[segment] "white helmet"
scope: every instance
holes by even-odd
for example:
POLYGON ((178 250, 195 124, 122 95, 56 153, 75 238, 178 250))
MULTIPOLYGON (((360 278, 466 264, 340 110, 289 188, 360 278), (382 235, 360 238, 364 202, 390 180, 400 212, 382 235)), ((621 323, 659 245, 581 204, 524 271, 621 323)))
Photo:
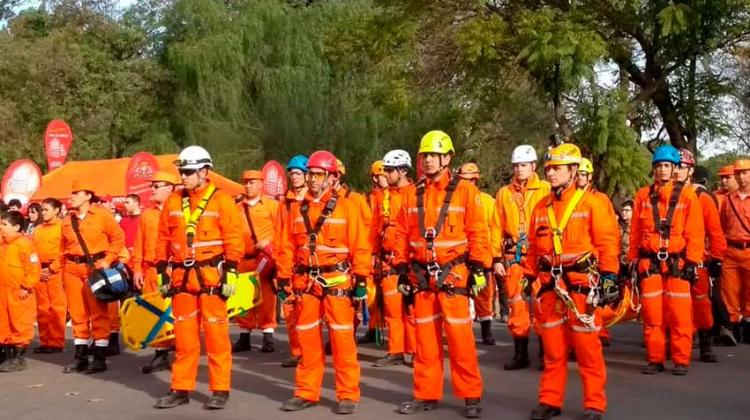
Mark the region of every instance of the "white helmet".
POLYGON ((412 168, 412 163, 411 158, 408 152, 400 149, 395 149, 397 150, 392 150, 385 154, 383 161, 384 166, 389 167, 405 167, 412 168))
POLYGON ((209 168, 213 168, 212 160, 210 154, 202 147, 193 145, 187 147, 181 151, 177 160, 173 163, 180 169, 193 169, 198 170, 208 166, 209 168))
POLYGON ((533 146, 527 145, 520 145, 515 148, 512 153, 511 164, 522 163, 528 163, 537 162, 538 159, 537 154, 533 146))

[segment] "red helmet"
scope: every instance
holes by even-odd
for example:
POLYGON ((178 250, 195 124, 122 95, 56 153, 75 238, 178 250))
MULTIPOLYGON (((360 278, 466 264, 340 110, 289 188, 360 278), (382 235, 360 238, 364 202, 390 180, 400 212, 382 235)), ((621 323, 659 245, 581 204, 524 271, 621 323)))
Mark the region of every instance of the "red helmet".
POLYGON ((680 163, 694 167, 696 163, 693 153, 687 149, 683 148, 679 148, 680 158, 680 163))
POLYGON ((316 151, 310 155, 307 164, 307 169, 317 168, 322 169, 329 173, 334 173, 338 171, 337 159, 331 152, 323 150, 324 151, 316 151))

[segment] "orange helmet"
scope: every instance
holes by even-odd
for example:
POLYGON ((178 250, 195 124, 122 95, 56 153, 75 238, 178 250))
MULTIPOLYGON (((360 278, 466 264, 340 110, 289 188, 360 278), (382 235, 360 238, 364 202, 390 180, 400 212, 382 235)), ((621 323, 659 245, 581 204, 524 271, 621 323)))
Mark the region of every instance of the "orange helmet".
POLYGON ((726 176, 733 176, 734 172, 734 166, 732 165, 725 165, 727 166, 722 166, 718 172, 719 177, 726 176))
POLYGON ((382 160, 378 160, 374 162, 373 162, 370 169, 370 175, 373 176, 382 175, 386 175, 384 167, 384 161, 382 160))
POLYGON ((242 175, 242 182, 246 182, 250 180, 264 180, 264 175, 262 171, 256 170, 245 170, 242 175))
POLYGON ((733 167, 735 173, 738 172, 746 170, 750 170, 750 159, 739 159, 734 162, 733 167))
POLYGON ((476 179, 478 180, 480 177, 480 170, 477 164, 472 162, 468 162, 463 164, 459 169, 458 174, 461 178, 469 180, 476 179))

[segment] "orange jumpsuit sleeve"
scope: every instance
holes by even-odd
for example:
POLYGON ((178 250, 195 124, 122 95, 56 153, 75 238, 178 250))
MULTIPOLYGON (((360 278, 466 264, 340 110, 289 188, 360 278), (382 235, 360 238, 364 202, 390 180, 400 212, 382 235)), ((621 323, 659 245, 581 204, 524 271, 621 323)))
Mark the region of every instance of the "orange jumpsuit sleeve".
MULTIPOLYGON (((371 261, 370 230, 366 224, 364 218, 357 215, 358 207, 361 211, 363 205, 370 211, 365 200, 358 202, 347 200, 347 234, 349 253, 349 257, 352 264, 352 272, 356 275, 368 277, 371 273, 371 261)), ((370 223, 372 220, 372 213, 370 213, 370 223)))
POLYGON ((503 187, 497 193, 495 199, 495 207, 494 212, 490 221, 488 221, 490 225, 490 240, 493 259, 502 259, 503 255, 504 227, 506 223, 506 217, 503 202, 503 187))
POLYGON ((709 246, 710 258, 715 259, 722 260, 727 249, 727 243, 722 229, 721 222, 717 205, 709 193, 705 192, 698 195, 700 202, 703 216, 705 232, 709 240, 709 246))
POLYGON ((415 195, 403 196, 403 204, 396 218, 394 240, 393 259, 395 265, 407 263, 409 259, 409 248, 408 235, 410 227, 409 224, 409 215, 410 209, 415 208, 415 195))
POLYGON ((214 197, 219 200, 220 218, 220 228, 222 232, 222 236, 225 260, 239 263, 242 259, 244 255, 244 241, 242 235, 242 227, 241 215, 236 206, 232 198, 227 194, 221 194, 214 197))
POLYGON ((111 214, 102 211, 103 226, 102 227, 109 241, 109 246, 106 252, 105 260, 109 265, 120 259, 121 254, 125 246, 125 236, 122 229, 111 214))
POLYGON ((528 247, 526 259, 522 259, 521 263, 525 273, 535 278, 538 274, 538 260, 539 256, 537 232, 537 218, 542 215, 546 207, 548 198, 540 200, 532 211, 527 234, 528 238, 528 247))
POLYGON ((693 263, 698 264, 703 261, 705 249, 705 231, 701 206, 695 193, 690 190, 683 190, 685 204, 686 220, 686 225, 684 231, 684 235, 686 242, 686 259, 693 263))
POLYGON ((155 252, 155 262, 165 261, 165 262, 169 260, 169 244, 170 240, 169 225, 170 212, 172 211, 173 203, 175 202, 176 192, 167 199, 159 217, 158 235, 157 238, 155 252))
POLYGON ((292 236, 292 227, 293 215, 296 215, 295 209, 299 207, 295 201, 288 206, 283 204, 280 214, 280 225, 277 231, 277 238, 274 257, 276 261, 277 277, 283 279, 291 279, 293 273, 295 246, 292 236))
POLYGON ((468 259, 481 264, 485 268, 490 268, 492 263, 492 252, 490 248, 488 224, 485 219, 484 210, 480 196, 480 192, 476 186, 465 182, 460 182, 466 185, 465 192, 463 196, 464 200, 462 204, 466 211, 466 218, 465 222, 468 245, 468 259))
POLYGON ((592 194, 591 216, 589 219, 592 244, 597 252, 600 272, 618 273, 619 269, 619 257, 620 253, 619 230, 613 208, 609 199, 602 194, 592 194))
POLYGON ((384 222, 383 207, 380 199, 371 199, 372 209, 372 217, 369 241, 372 247, 372 255, 379 255, 382 248, 382 238, 384 227, 384 222))
POLYGON ((154 235, 158 234, 160 213, 156 209, 148 210, 142 214, 136 234, 132 258, 133 271, 136 273, 143 273, 143 266, 144 262, 153 263, 156 261, 150 261, 154 256, 156 243, 153 239, 154 235))
POLYGON ((17 246, 19 259, 16 263, 24 268, 23 272, 24 274, 22 279, 19 279, 20 286, 25 289, 30 290, 34 288, 40 277, 41 271, 40 263, 31 241, 27 238, 21 238, 13 242, 12 246, 17 246))
POLYGON ((639 190, 635 198, 633 208, 633 213, 631 223, 629 241, 628 260, 632 261, 638 258, 639 254, 639 248, 643 238, 642 215, 644 211, 643 207, 648 193, 648 186, 646 188, 639 190))

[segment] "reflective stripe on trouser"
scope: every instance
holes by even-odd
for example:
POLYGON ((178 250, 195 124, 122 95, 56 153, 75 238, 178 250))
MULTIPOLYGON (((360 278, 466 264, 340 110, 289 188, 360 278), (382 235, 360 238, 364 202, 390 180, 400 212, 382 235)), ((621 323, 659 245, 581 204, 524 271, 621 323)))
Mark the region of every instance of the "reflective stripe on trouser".
POLYGON ((310 401, 319 401, 322 385, 325 363, 325 357, 322 339, 322 320, 324 317, 328 325, 333 358, 335 377, 336 396, 338 401, 346 399, 357 402, 360 398, 360 368, 357 358, 357 350, 353 332, 354 309, 350 298, 329 296, 319 299, 309 294, 304 294, 299 304, 300 308, 296 326, 301 347, 301 358, 297 366, 295 378, 296 386, 294 396, 310 401))
POLYGON ((276 328, 276 305, 277 297, 274 291, 271 279, 260 279, 262 300, 261 304, 247 312, 244 316, 238 318, 238 325, 245 330, 260 329, 272 329, 276 328))
POLYGON ((64 348, 65 342, 67 303, 62 281, 62 275, 59 273, 51 276, 47 282, 38 282, 35 286, 35 290, 37 309, 37 320, 40 345, 45 346, 59 348, 64 348))
POLYGON ((209 381, 209 391, 230 391, 232 360, 227 314, 226 303, 220 296, 202 294, 198 296, 186 293, 177 293, 172 299, 175 339, 175 359, 172 365, 171 389, 190 391, 195 389, 196 378, 201 350, 201 326, 203 330, 208 361, 209 381))
POLYGON ((414 317, 416 325, 416 351, 414 357, 414 395, 415 399, 440 400, 443 396, 443 353, 442 330, 445 325, 448 344, 452 386, 456 398, 479 398, 482 394, 482 380, 479 369, 475 342, 469 310, 469 297, 460 295, 449 296, 444 293, 420 292, 415 297, 414 317))
POLYGON ((696 330, 707 330, 712 328, 714 323, 712 303, 710 297, 710 281, 707 268, 698 268, 698 277, 691 289, 692 306, 693 316, 693 323, 696 330))
MULTIPOLYGON (((601 343, 598 337, 598 330, 602 324, 599 308, 594 313, 596 330, 591 330, 580 323, 553 291, 543 293, 540 299, 539 322, 544 350, 544 368, 539 387, 539 403, 562 408, 567 381, 569 349, 572 347, 575 351, 577 363, 583 386, 584 408, 606 411, 607 400, 605 391, 606 383, 606 368, 601 343)), ((583 314, 586 309, 586 294, 570 293, 578 309, 583 314)))
POLYGON ((66 262, 63 272, 63 284, 73 329, 73 335, 77 343, 94 339, 97 346, 108 346, 111 329, 108 304, 97 299, 93 295, 88 283, 89 271, 85 264, 77 264, 66 262))
POLYGON ((384 302, 385 322, 388 329, 388 351, 393 354, 404 353, 413 354, 416 346, 416 337, 414 319, 412 315, 406 311, 403 305, 403 295, 397 291, 398 275, 390 275, 382 280, 382 290, 384 302))
POLYGON ((641 292, 642 316, 648 363, 663 363, 666 357, 665 352, 665 334, 668 329, 670 333, 670 351, 672 359, 676 364, 688 365, 690 361, 693 328, 690 283, 680 278, 657 275, 647 277, 641 281, 641 292))
POLYGON ((297 357, 301 356, 301 352, 299 338, 296 327, 300 306, 300 301, 296 301, 295 304, 284 302, 282 305, 282 309, 288 336, 290 352, 291 355, 297 357))
POLYGON ((529 309, 529 305, 525 299, 523 293, 524 285, 523 270, 520 264, 513 264, 508 269, 504 279, 506 287, 508 300, 509 314, 507 325, 510 332, 513 337, 520 338, 529 337, 530 331, 531 319, 529 309))
POLYGON ((733 323, 737 323, 743 319, 750 319, 750 249, 741 250, 730 246, 725 255, 722 266, 721 289, 721 296, 729 314, 729 321, 733 323))
MULTIPOLYGON (((158 285, 158 275, 155 267, 148 267, 144 272, 144 278, 143 293, 150 293, 155 292, 159 290, 158 285)), ((151 347, 157 349, 170 349, 173 345, 173 340, 168 340, 163 342, 152 344, 151 347)))
POLYGON ((20 289, 4 286, 0 286, 0 343, 6 345, 27 346, 34 337, 34 323, 36 316, 36 303, 34 294, 30 293, 26 299, 22 299, 18 296, 20 289))
POLYGON ((492 320, 494 313, 493 306, 495 295, 496 284, 495 283, 494 275, 490 275, 486 277, 487 285, 478 295, 474 300, 477 321, 485 321, 492 320))

